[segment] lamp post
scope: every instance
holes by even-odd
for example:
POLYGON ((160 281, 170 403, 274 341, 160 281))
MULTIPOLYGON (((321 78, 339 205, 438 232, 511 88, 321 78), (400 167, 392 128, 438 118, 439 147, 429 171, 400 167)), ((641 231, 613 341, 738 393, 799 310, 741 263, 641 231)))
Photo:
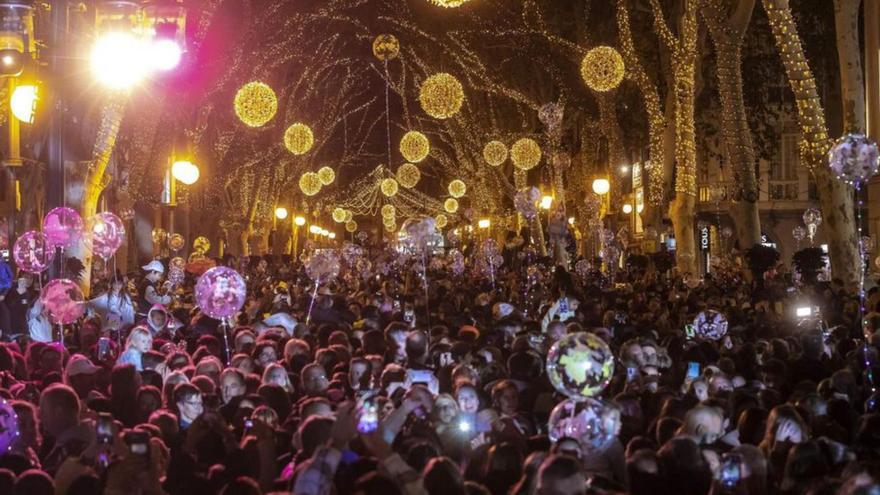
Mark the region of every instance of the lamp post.
POLYGON ((298 246, 299 234, 299 230, 306 222, 305 217, 298 215, 294 217, 293 222, 292 237, 293 235, 292 244, 292 249, 291 254, 296 258, 299 254, 298 246))

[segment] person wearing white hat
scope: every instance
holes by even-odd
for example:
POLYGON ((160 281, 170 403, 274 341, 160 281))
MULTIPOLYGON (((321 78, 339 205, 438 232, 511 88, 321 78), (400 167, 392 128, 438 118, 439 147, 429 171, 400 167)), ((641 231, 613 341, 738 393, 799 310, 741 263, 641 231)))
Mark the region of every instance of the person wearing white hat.
POLYGON ((157 287, 165 271, 164 266, 160 260, 153 260, 141 267, 146 273, 140 288, 139 313, 146 314, 156 303, 167 307, 172 301, 171 296, 160 293, 157 287))

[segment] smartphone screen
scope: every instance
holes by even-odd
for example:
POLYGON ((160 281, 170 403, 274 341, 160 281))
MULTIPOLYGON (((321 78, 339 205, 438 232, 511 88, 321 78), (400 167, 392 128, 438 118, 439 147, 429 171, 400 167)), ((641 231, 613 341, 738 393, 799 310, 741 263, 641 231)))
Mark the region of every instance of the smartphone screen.
POLYGON ((685 332, 685 335, 687 339, 693 339, 695 335, 695 331, 694 326, 693 324, 686 324, 684 328, 685 332))
POLYGON ((362 397, 359 401, 357 412, 358 419, 357 430, 363 434, 373 433, 378 427, 379 422, 378 411, 378 406, 376 402, 374 393, 362 397))
POLYGON ((95 424, 96 430, 96 438, 98 443, 101 444, 108 445, 112 443, 113 439, 113 419, 111 414, 107 413, 101 413, 100 412, 95 424))
POLYGON ((700 374, 700 364, 696 362, 689 362, 687 372, 687 378, 692 379, 696 379, 700 374))
POLYGON ((428 385, 433 379, 433 373, 429 370, 407 370, 408 375, 410 383, 414 385, 417 384, 428 385))
POLYGON ((631 382, 636 380, 639 376, 639 372, 638 368, 632 367, 628 367, 627 370, 627 382, 631 382))
POLYGON ((98 359, 102 361, 107 360, 110 356, 110 340, 105 337, 100 337, 98 343, 98 359))
POLYGON ((405 306, 403 318, 405 322, 412 323, 414 319, 414 309, 412 305, 412 304, 407 303, 405 306))

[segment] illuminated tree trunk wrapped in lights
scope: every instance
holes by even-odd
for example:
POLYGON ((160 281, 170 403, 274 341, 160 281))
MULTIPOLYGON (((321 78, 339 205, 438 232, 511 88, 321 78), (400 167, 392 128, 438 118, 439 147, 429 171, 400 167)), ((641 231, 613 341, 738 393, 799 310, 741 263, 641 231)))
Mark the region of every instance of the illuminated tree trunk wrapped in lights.
POLYGON ((716 48, 717 58, 716 68, 722 111, 721 122, 728 163, 732 166, 736 183, 742 193, 741 199, 735 203, 733 212, 740 248, 744 250, 760 242, 761 236, 760 220, 757 202, 758 192, 755 170, 756 159, 743 98, 743 87, 741 67, 743 39, 753 11, 755 0, 708 0, 702 12, 716 48))
POLYGON ((788 0, 762 0, 793 93, 797 103, 798 117, 801 134, 800 156, 814 177, 816 184, 828 240, 830 260, 834 276, 849 284, 858 283, 859 258, 853 202, 852 189, 832 176, 827 166, 827 153, 832 143, 828 137, 823 108, 819 99, 814 77, 805 56, 794 20, 790 10, 788 0))
MULTIPOLYGON (((541 256, 547 256, 547 248, 543 231, 543 227, 541 219, 540 210, 539 213, 533 217, 529 223, 530 234, 533 242, 536 246, 541 256)), ((518 168, 514 168, 514 182, 517 191, 527 186, 527 172, 518 168)), ((518 218, 522 218, 522 215, 518 213, 518 218)))
MULTIPOLYGON (((90 162, 84 180, 80 208, 80 214, 86 221, 96 214, 99 200, 103 191, 111 183, 111 178, 106 171, 116 143, 120 126, 128 99, 128 95, 123 93, 113 93, 102 110, 101 121, 95 141, 90 162)), ((80 287, 86 297, 90 294, 92 260, 93 254, 80 243, 77 248, 73 249, 71 254, 81 260, 84 268, 80 281, 80 287)))

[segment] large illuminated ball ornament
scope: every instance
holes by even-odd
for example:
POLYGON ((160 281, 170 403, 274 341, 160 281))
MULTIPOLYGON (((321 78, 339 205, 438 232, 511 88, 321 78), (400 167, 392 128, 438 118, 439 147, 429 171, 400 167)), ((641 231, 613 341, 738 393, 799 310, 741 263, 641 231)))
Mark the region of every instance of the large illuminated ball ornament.
POLYGON ((841 137, 829 151, 828 156, 830 169, 838 179, 850 184, 857 185, 866 183, 869 179, 877 173, 880 160, 877 143, 861 134, 848 134, 841 137))
POLYGON ((345 230, 350 233, 357 231, 358 227, 358 226, 357 222, 353 220, 349 220, 349 221, 345 223, 345 230))
POLYGON ((258 81, 254 81, 246 84, 239 89, 236 94, 234 100, 234 109, 237 116, 244 124, 250 127, 261 127, 270 121, 274 116, 277 110, 277 99, 274 90, 266 84, 258 81))
POLYGON ((728 321, 725 315, 717 311, 709 309, 699 313, 694 320, 693 325, 695 334, 700 337, 710 340, 716 341, 721 339, 727 334, 728 328, 728 321))
POLYGON ((448 191, 450 195, 454 198, 460 198, 465 195, 467 189, 466 184, 462 181, 457 179, 450 182, 448 186, 448 191))
POLYGON ((461 108, 464 98, 464 93, 461 83, 453 76, 447 73, 438 73, 427 78, 422 84, 420 89, 419 100, 424 111, 429 115, 435 118, 442 119, 446 119, 451 117, 458 113, 461 108))
POLYGON ((202 312, 215 319, 221 319, 232 317, 244 304, 247 293, 247 288, 245 280, 239 273, 228 267, 218 266, 208 270, 200 277, 195 287, 196 299, 202 312))
POLYGON ((122 220, 114 214, 110 212, 101 212, 92 217, 88 223, 88 230, 91 249, 94 254, 105 260, 113 256, 115 253, 124 242, 126 233, 122 220))
POLYGON ((398 39, 393 34, 379 34, 374 40, 372 44, 372 51, 374 56, 381 61, 385 61, 394 59, 398 56, 400 47, 398 39))
POLYGON ((211 245, 209 240, 203 236, 198 236, 193 242, 193 249, 198 252, 203 253, 207 253, 210 249, 211 245))
POLYGON ((294 123, 287 128, 284 135, 284 144, 287 149, 295 155, 302 155, 308 152, 313 147, 314 141, 314 137, 311 128, 305 124, 301 123, 294 123))
POLYGON ((448 219, 446 215, 441 213, 435 216, 435 224, 437 228, 443 228, 447 226, 448 224, 448 219))
POLYGON ((456 213, 459 208, 459 202, 454 198, 448 198, 444 203, 444 210, 448 213, 456 213))
POLYGON ((164 243, 167 239, 168 235, 167 231, 160 227, 156 227, 151 231, 151 235, 152 239, 155 244, 160 244, 164 243))
POLYGON ((383 205, 380 211, 383 218, 385 218, 394 217, 396 214, 396 210, 394 206, 390 204, 385 204, 387 205, 383 205))
POLYGON ((308 276, 315 282, 326 281, 336 277, 339 273, 340 269, 340 261, 337 252, 332 250, 321 250, 313 253, 305 262, 305 269, 308 276))
POLYGON ((55 255, 55 247, 49 241, 46 235, 37 231, 28 231, 21 235, 15 242, 13 246, 13 258, 17 267, 24 272, 35 274, 42 272, 52 263, 55 255))
POLYGON ((396 217, 394 216, 389 216, 387 217, 383 217, 383 225, 387 226, 396 224, 396 217))
POLYGON ((85 299, 83 294, 78 285, 73 281, 66 279, 56 279, 49 282, 41 291, 40 300, 47 311, 53 324, 70 324, 75 322, 84 314, 85 308, 85 299))
POLYGON ((579 332, 564 336, 553 345, 547 355, 546 370, 551 384, 561 393, 576 401, 595 396, 602 392, 612 378, 615 364, 614 356, 608 345, 596 335, 586 332, 579 332))
POLYGON ((386 178, 381 181, 380 188, 383 195, 387 197, 391 197, 395 196, 398 192, 399 188, 398 183, 395 179, 391 178, 386 178))
POLYGON ((346 223, 352 221, 353 217, 353 212, 350 212, 352 211, 346 209, 345 211, 345 215, 343 219, 343 222, 346 223))
POLYGON ((58 207, 49 211, 44 218, 43 223, 43 232, 52 246, 58 246, 64 248, 69 248, 82 238, 84 223, 81 217, 77 211, 68 207, 58 207))
POLYGON ((446 8, 457 8, 470 0, 430 0, 434 5, 446 8))
POLYGON ((5 398, 0 398, 0 456, 11 451, 20 434, 20 428, 17 414, 11 404, 5 398))
POLYGON ((412 188, 416 186, 419 181, 421 176, 418 167, 410 163, 405 163, 399 167, 396 173, 397 180, 400 185, 406 188, 412 188))
POLYGON ((508 159, 508 150, 506 145, 499 141, 491 141, 486 144, 483 150, 483 156, 488 165, 496 167, 501 165, 508 159))
POLYGON ((399 147, 402 156, 408 161, 412 163, 417 163, 422 161, 428 156, 430 149, 430 144, 428 138, 420 132, 416 131, 408 131, 401 139, 399 147))
POLYGON ((335 180, 336 176, 335 172, 332 168, 328 166, 324 166, 319 169, 317 173, 318 178, 322 185, 326 186, 332 184, 335 180))
POLYGON ((313 172, 306 172, 299 178, 299 188, 306 196, 314 196, 321 190, 322 184, 317 174, 313 172))
POLYGON ((343 223, 345 220, 345 210, 342 208, 338 207, 333 210, 331 215, 334 222, 339 223, 343 223))
POLYGON ((167 242, 169 249, 175 252, 179 251, 185 247, 185 238, 180 233, 175 233, 170 235, 167 242))
POLYGON ((572 438, 578 441, 582 449, 589 451, 601 450, 617 437, 620 429, 620 411, 617 407, 597 399, 587 399, 579 401, 567 399, 556 406, 551 413, 548 423, 548 435, 550 439, 554 443, 564 438, 572 438))
POLYGON ((529 138, 522 138, 514 143, 510 150, 510 157, 514 165, 521 170, 529 170, 537 166, 541 159, 542 153, 541 149, 537 142, 529 138))
POLYGON ((625 66, 623 58, 617 50, 609 46, 599 46, 590 50, 582 60, 580 68, 581 76, 588 87, 599 92, 607 92, 619 86, 623 79, 625 74, 625 66))

